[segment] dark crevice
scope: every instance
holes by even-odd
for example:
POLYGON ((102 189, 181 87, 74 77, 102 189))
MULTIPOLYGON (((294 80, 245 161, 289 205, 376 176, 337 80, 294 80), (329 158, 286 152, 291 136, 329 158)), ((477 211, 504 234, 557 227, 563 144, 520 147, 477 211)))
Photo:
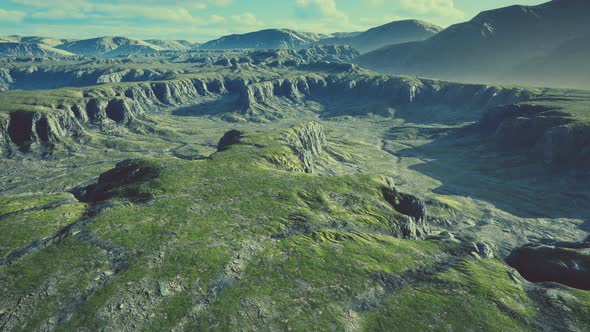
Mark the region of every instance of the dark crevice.
POLYGON ((114 121, 119 122, 121 122, 125 120, 124 102, 123 100, 114 99, 116 100, 111 100, 107 106, 106 111, 106 113, 107 117, 114 121))
POLYGON ((426 221, 426 208, 424 203, 419 199, 414 196, 407 194, 398 192, 397 190, 389 188, 383 188, 382 192, 385 199, 396 211, 402 214, 413 218, 417 221, 426 221))
POLYGON ((25 152, 29 149, 32 143, 33 135, 33 128, 32 128, 34 113, 30 112, 15 112, 10 114, 10 122, 8 127, 8 131, 11 141, 19 147, 21 151, 25 152))
POLYGON ((49 142, 49 131, 50 133, 48 120, 46 117, 42 117, 36 122, 35 127, 37 135, 41 141, 42 142, 46 144, 49 142))
POLYGON ((533 283, 550 282, 554 282, 580 289, 586 290, 590 290, 590 242, 572 243, 557 242, 552 244, 530 244, 514 249, 510 255, 506 258, 506 262, 520 273, 524 278, 533 283))

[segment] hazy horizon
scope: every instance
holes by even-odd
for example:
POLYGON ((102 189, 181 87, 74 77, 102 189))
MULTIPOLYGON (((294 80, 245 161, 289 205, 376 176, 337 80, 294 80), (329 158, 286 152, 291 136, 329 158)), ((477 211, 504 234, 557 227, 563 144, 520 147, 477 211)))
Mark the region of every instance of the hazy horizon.
MULTIPOLYGON (((310 32, 324 33, 360 31, 392 21, 407 19, 421 19, 444 27, 468 20, 482 11, 515 4, 513 0, 492 0, 484 2, 465 0, 316 0, 297 0, 285 1, 280 4, 269 0, 252 1, 234 0, 171 1, 167 0, 127 1, 64 0, 8 0, 0 2, 0 27, 5 35, 31 35, 81 39, 104 36, 125 36, 141 39, 185 39, 202 42, 232 33, 243 33, 270 28, 286 28, 310 32)), ((534 5, 546 2, 537 0, 520 0, 517 4, 534 5)))

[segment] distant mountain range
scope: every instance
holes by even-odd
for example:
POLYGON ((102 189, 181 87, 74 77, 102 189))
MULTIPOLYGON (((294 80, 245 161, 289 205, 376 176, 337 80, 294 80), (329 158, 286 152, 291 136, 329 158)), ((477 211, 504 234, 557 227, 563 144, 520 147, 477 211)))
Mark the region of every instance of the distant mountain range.
POLYGON ((185 40, 161 40, 157 39, 141 40, 124 37, 103 37, 79 40, 70 40, 31 36, 31 37, 16 36, 0 37, 0 56, 47 56, 70 55, 83 55, 103 57, 111 57, 142 54, 150 54, 166 51, 217 50, 250 49, 256 50, 277 49, 300 49, 320 45, 349 45, 364 53, 387 45, 427 39, 443 29, 428 22, 413 20, 405 20, 393 22, 361 32, 338 32, 331 34, 322 34, 283 29, 268 29, 242 34, 229 35, 201 44, 185 40))
POLYGON ((328 35, 295 31, 286 29, 269 29, 243 34, 228 35, 201 45, 200 49, 216 49, 220 50, 235 49, 295 49, 308 47, 316 45, 350 45, 362 53, 368 52, 384 46, 412 41, 425 40, 443 29, 429 22, 414 20, 396 21, 361 32, 341 32, 328 35))
POLYGON ((361 32, 339 32, 331 34, 321 34, 282 29, 268 29, 242 34, 229 35, 201 44, 183 40, 140 40, 123 37, 105 37, 81 40, 69 40, 52 38, 12 36, 0 37, 0 56, 52 56, 85 55, 104 57, 111 57, 174 51, 248 49, 300 49, 318 45, 350 45, 362 54, 353 61, 366 68, 382 72, 471 82, 512 83, 540 86, 572 87, 590 89, 590 4, 589 0, 554 0, 537 6, 512 6, 482 12, 471 20, 443 29, 431 23, 415 20, 396 21, 361 32))
POLYGON ((74 41, 55 46, 58 48, 75 54, 111 57, 122 55, 144 54, 149 53, 156 53, 161 50, 158 46, 139 40, 122 37, 102 37, 98 38, 74 41))
POLYGON ((286 29, 267 29, 259 31, 242 34, 235 34, 222 37, 205 43, 199 48, 204 49, 293 49, 301 48, 313 45, 323 39, 331 37, 330 35, 302 32, 286 29))
POLYGON ((64 56, 83 55, 103 57, 111 57, 142 54, 150 54, 165 51, 189 51, 197 48, 200 44, 185 40, 148 40, 146 41, 124 37, 103 37, 80 40, 72 40, 51 38, 32 36, 9 36, 7 37, 0 37, 0 56, 19 56, 23 57, 32 56, 64 56))
POLYGON ((0 56, 34 56, 38 57, 49 56, 71 56, 75 54, 43 44, 37 43, 11 42, 0 42, 0 56))
POLYGON ((426 40, 388 46, 361 56, 355 62, 370 69, 392 73, 441 78, 455 80, 486 82, 511 82, 548 86, 590 87, 590 67, 587 62, 590 57, 590 49, 588 42, 590 38, 590 0, 555 0, 536 6, 513 6, 482 12, 470 21, 452 26, 426 40))

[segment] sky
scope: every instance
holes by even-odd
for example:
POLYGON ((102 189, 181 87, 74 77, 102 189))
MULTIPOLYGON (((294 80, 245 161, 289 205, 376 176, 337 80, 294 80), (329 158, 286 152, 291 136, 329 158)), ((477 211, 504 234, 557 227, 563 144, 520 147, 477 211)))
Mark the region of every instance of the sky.
POLYGON ((549 0, 317 0, 117 0, 0 0, 0 35, 32 35, 79 39, 103 36, 125 36, 142 39, 185 39, 202 42, 233 33, 241 33, 270 28, 285 28, 322 33, 360 31, 389 22, 402 19, 422 19, 444 27, 470 19, 482 11, 515 4, 536 5, 549 0))

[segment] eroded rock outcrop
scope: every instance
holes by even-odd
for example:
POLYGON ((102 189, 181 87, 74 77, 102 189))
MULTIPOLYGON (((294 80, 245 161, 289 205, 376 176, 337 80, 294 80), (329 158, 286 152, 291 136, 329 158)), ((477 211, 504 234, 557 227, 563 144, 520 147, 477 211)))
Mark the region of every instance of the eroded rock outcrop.
POLYGON ((13 78, 11 77, 10 72, 8 69, 4 68, 0 68, 0 91, 4 91, 9 89, 11 84, 15 83, 14 82, 13 78))
MULTIPOLYGON (((57 142, 64 136, 74 136, 82 133, 83 129, 78 122, 73 119, 65 110, 57 110, 54 112, 14 112, 10 114, 8 123, 3 126, 4 140, 6 144, 8 140, 23 152, 27 152, 36 144, 47 147, 57 142)), ((6 145, 10 149, 11 143, 6 145)))
MULTIPOLYGON (((22 111, 9 113, 0 126, 0 149, 7 151, 15 151, 14 147, 23 152, 27 152, 37 146, 46 148, 59 141, 64 136, 80 136, 84 131, 84 126, 88 124, 101 125, 109 121, 123 125, 128 125, 133 121, 144 117, 146 110, 150 110, 198 102, 202 97, 227 93, 224 81, 217 79, 187 79, 148 83, 141 83, 130 85, 116 85, 106 89, 100 87, 84 90, 82 98, 71 103, 57 106, 46 106, 48 111, 22 111)), ((31 105, 32 109, 39 105, 31 105)))
POLYGON ((427 223, 427 219, 426 204, 418 198, 412 195, 400 192, 392 185, 391 186, 382 188, 382 193, 385 200, 391 205, 394 210, 400 214, 400 222, 396 223, 397 230, 395 231, 401 235, 399 237, 415 239, 421 239, 426 237, 430 232, 430 228, 427 223))
POLYGON ((283 139, 300 161, 302 170, 307 173, 313 173, 315 163, 327 147, 327 142, 323 128, 318 122, 309 122, 292 127, 283 134, 283 139))
POLYGON ((327 144, 322 126, 315 122, 309 122, 294 126, 282 132, 280 138, 283 148, 265 156, 266 160, 275 167, 288 171, 311 173, 316 172, 318 165, 324 156, 323 153, 327 148, 327 144))

